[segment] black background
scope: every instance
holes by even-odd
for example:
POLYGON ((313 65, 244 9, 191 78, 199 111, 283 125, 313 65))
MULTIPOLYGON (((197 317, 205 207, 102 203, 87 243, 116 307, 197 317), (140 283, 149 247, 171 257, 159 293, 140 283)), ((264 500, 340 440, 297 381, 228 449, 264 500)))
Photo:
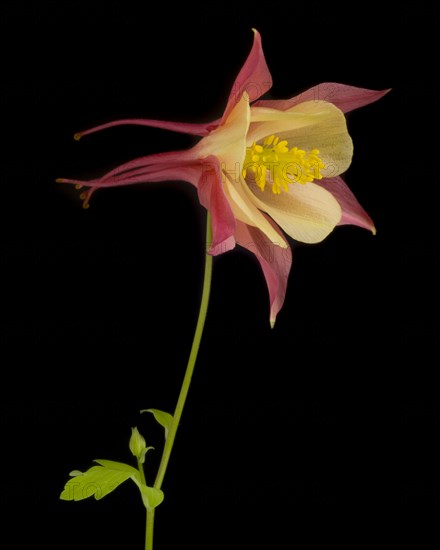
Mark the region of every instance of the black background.
POLYGON ((172 411, 179 390, 197 316, 203 268, 204 213, 189 185, 174 182, 96 192, 88 211, 82 210, 76 191, 53 182, 58 177, 92 178, 133 157, 192 146, 194 138, 155 129, 130 127, 111 130, 73 142, 72 133, 104 122, 131 116, 204 123, 221 115, 229 90, 252 45, 252 26, 259 29, 274 84, 269 97, 286 98, 320 82, 334 81, 375 89, 394 88, 379 102, 347 115, 356 154, 346 180, 376 223, 377 237, 355 227, 337 228, 321 245, 296 247, 285 305, 272 332, 269 327, 267 290, 256 259, 238 249, 214 260, 213 294, 196 372, 164 487, 166 499, 157 512, 155 550, 185 545, 191 548, 318 548, 325 544, 354 549, 365 543, 392 546, 412 539, 420 547, 429 548, 439 504, 438 455, 439 402, 437 381, 439 333, 438 306, 438 141, 435 135, 440 93, 434 81, 438 60, 434 53, 440 29, 438 11, 423 2, 403 3, 389 13, 379 1, 346 7, 330 2, 236 2, 232 4, 155 3, 58 1, 29 6, 22 3, 3 4, 2 116, 4 125, 2 214, 0 223, 2 384, 3 498, 11 511, 16 510, 24 529, 14 532, 18 542, 26 532, 47 548, 142 548, 144 514, 136 488, 128 484, 100 502, 65 503, 57 499, 70 470, 90 467, 93 457, 130 461, 127 445, 131 426, 137 425, 158 450, 148 456, 147 477, 152 481, 160 452, 162 432, 138 409, 152 407, 172 411), (27 526, 31 517, 39 521, 31 531, 27 526))

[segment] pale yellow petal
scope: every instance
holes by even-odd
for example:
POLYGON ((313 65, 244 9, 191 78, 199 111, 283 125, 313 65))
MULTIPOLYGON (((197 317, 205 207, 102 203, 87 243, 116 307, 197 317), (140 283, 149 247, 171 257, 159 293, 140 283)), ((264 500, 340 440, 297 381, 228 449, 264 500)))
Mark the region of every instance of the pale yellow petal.
POLYGON ((353 152, 353 145, 347 129, 346 120, 342 111, 332 104, 324 101, 309 101, 298 104, 286 111, 281 111, 274 109, 255 107, 251 107, 251 123, 247 137, 247 147, 275 133, 282 140, 287 140, 290 147, 296 147, 308 151, 315 149, 320 151, 319 155, 326 167, 320 171, 324 177, 336 176, 346 171, 351 163, 353 152))
POLYGON ((253 183, 249 183, 247 188, 248 198, 254 203, 256 207, 270 215, 275 222, 291 237, 298 241, 306 243, 316 243, 322 241, 334 228, 340 220, 342 214, 340 205, 329 192, 313 183, 303 185, 295 183, 289 186, 289 191, 275 194, 269 189, 262 191, 253 183))
POLYGON ((196 155, 200 158, 205 158, 212 155, 216 156, 219 160, 223 170, 230 172, 240 169, 243 165, 246 152, 246 137, 250 122, 250 114, 249 97, 245 91, 242 98, 235 106, 224 123, 201 140, 193 149, 196 155))
POLYGON ((230 176, 225 178, 224 185, 224 190, 236 219, 245 223, 248 225, 257 227, 267 236, 268 240, 282 248, 288 248, 288 243, 281 239, 278 233, 267 220, 254 203, 251 196, 247 185, 241 177, 233 180, 230 176))

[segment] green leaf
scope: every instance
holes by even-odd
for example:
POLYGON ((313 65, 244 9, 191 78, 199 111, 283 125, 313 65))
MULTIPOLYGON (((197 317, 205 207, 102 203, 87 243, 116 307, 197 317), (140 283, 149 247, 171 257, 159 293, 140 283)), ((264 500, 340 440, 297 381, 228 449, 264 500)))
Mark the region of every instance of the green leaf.
POLYGON ((148 510, 154 509, 156 507, 164 500, 164 494, 162 490, 147 486, 143 484, 139 486, 141 491, 142 499, 145 506, 148 510))
POLYGON ((101 466, 94 466, 81 475, 75 476, 67 482, 60 496, 61 500, 72 500, 79 501, 94 496, 97 501, 114 490, 122 483, 131 477, 130 473, 116 470, 110 470, 101 466))
POLYGON ((164 493, 159 489, 152 487, 147 486, 138 479, 132 478, 135 483, 140 491, 144 506, 149 510, 154 508, 158 506, 164 499, 164 493))
POLYGON ((74 470, 69 473, 72 477, 66 484, 60 496, 61 500, 70 500, 79 501, 94 496, 96 500, 99 500, 114 490, 123 482, 131 478, 138 487, 144 504, 147 509, 152 509, 159 505, 164 499, 164 495, 161 490, 146 486, 141 480, 140 474, 138 470, 127 464, 103 459, 94 460, 100 465, 94 466, 85 472, 74 470))
POLYGON ((167 438, 169 429, 173 420, 173 416, 167 412, 161 411, 157 409, 145 409, 140 411, 141 413, 145 412, 149 412, 153 414, 155 419, 165 430, 165 439, 167 438))
POLYGON ((107 460, 94 460, 101 466, 94 466, 85 472, 75 470, 69 474, 74 476, 66 484, 60 496, 61 500, 72 500, 79 501, 94 496, 96 500, 99 500, 117 488, 122 483, 128 479, 132 478, 135 482, 140 482, 140 475, 138 470, 126 464, 107 460))
POLYGON ((121 471, 129 473, 132 475, 139 475, 139 471, 135 468, 127 464, 110 460, 98 459, 93 460, 102 466, 103 466, 109 469, 121 471))

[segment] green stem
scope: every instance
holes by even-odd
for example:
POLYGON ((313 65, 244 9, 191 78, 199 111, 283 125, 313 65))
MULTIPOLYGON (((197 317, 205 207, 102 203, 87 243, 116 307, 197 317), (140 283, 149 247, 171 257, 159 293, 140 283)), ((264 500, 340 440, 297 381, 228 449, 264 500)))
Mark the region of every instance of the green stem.
MULTIPOLYGON (((205 256, 205 267, 203 289, 198 319, 191 350, 185 374, 177 403, 165 443, 163 452, 154 485, 155 489, 160 489, 162 485, 169 461, 178 428, 188 393, 200 345, 208 308, 211 284, 212 272, 212 256, 206 253, 205 256)), ((153 550, 154 509, 147 510, 146 525, 145 550, 153 550)), ((210 213, 209 212, 207 216, 206 239, 207 249, 212 241, 212 233, 210 213)), ((142 464, 138 463, 139 469, 143 483, 145 483, 145 478, 142 464)))
POLYGON ((140 474, 141 482, 145 485, 147 485, 144 471, 143 465, 138 459, 137 461, 138 469, 140 474))
MULTIPOLYGON (((153 550, 153 541, 154 519, 154 509, 146 509, 146 523, 145 546, 145 550, 153 550)), ((143 465, 138 459, 137 463, 140 476, 142 484, 147 485, 143 465)))
MULTIPOLYGON (((205 267, 203 289, 198 319, 192 346, 184 378, 175 410, 173 416, 173 420, 169 429, 157 475, 155 481, 154 486, 157 490, 161 488, 168 464, 176 435, 179 424, 189 389, 199 349, 205 322, 209 300, 212 274, 212 256, 206 253, 205 258, 205 267)), ((212 232, 210 216, 208 212, 207 218, 206 239, 207 246, 211 244, 212 240, 212 232)))
POLYGON ((145 546, 145 550, 153 550, 153 542, 154 522, 154 518, 155 510, 156 509, 152 508, 146 511, 146 527, 145 546))

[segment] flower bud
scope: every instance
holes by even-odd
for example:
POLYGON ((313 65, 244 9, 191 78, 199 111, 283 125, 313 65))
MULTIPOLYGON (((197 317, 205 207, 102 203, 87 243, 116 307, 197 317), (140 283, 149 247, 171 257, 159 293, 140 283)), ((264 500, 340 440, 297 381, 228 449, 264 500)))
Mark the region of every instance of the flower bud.
POLYGON ((132 428, 132 433, 130 438, 129 445, 130 450, 135 457, 142 463, 144 462, 146 450, 146 442, 143 436, 138 431, 137 427, 132 428))

